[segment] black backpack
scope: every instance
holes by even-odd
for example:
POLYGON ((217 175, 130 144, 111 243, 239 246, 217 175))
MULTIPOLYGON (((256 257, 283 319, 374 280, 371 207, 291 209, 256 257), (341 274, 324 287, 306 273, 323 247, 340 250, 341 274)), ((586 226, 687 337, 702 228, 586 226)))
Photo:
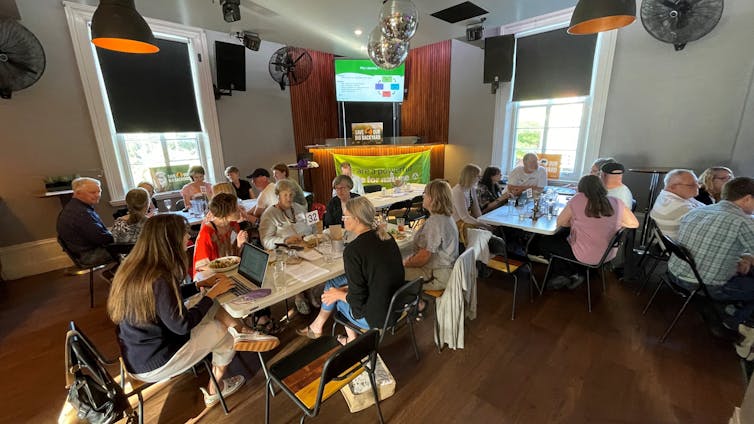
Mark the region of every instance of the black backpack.
POLYGON ((76 411, 78 418, 93 424, 108 424, 116 422, 124 417, 128 417, 127 423, 136 423, 137 416, 122 388, 110 375, 104 367, 115 362, 104 359, 83 334, 71 322, 71 329, 66 336, 66 369, 67 387, 69 391, 67 400, 76 411))

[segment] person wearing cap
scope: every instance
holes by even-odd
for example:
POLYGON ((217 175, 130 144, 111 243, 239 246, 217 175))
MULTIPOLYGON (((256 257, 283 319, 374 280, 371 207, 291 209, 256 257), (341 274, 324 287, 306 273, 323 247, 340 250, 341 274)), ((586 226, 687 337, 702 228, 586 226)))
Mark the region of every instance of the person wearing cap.
POLYGON ((275 184, 271 184, 270 178, 270 174, 265 168, 256 168, 252 174, 246 177, 251 179, 253 185, 260 193, 257 199, 257 205, 248 213, 247 220, 253 224, 258 222, 266 208, 277 204, 278 200, 275 190, 275 184))
POLYGON ((672 239, 677 239, 681 220, 688 212, 698 207, 704 206, 704 204, 694 198, 699 192, 699 188, 697 178, 693 171, 685 169, 674 169, 665 175, 664 182, 664 187, 656 199, 650 214, 662 234, 672 239))
POLYGON ((542 191, 547 184, 547 172, 545 168, 539 165, 539 160, 536 154, 532 153, 526 153, 522 159, 522 165, 516 167, 509 173, 507 190, 511 192, 515 196, 530 188, 534 190, 542 191))
POLYGON ((601 166, 601 178, 607 190, 608 197, 613 197, 622 201, 630 210, 633 202, 633 196, 629 188, 622 183, 622 177, 625 171, 625 167, 621 164, 616 162, 610 162, 601 166))

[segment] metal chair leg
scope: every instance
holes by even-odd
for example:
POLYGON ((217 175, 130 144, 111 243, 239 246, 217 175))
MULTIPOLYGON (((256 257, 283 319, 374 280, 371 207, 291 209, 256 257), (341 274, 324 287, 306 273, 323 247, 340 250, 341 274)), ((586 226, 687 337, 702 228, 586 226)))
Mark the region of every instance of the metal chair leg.
POLYGON ((642 313, 644 316, 653 302, 660 289, 664 282, 665 281, 661 279, 658 283, 656 288, 648 302, 645 307, 642 313))
POLYGON ((514 320, 515 318, 516 299, 518 280, 516 276, 517 275, 511 274, 513 276, 514 280, 514 286, 512 304, 511 320, 514 320))
POLYGON ((413 324, 411 321, 413 318, 409 315, 407 318, 407 326, 408 326, 411 339, 415 355, 417 362, 420 358, 415 336, 414 331, 413 324))
POLYGON ((94 282, 94 268, 90 268, 89 273, 89 284, 90 304, 90 308, 94 308, 94 290, 93 286, 94 282))
POLYGON ((144 402, 143 397, 141 391, 139 391, 138 393, 137 391, 138 405, 138 424, 143 424, 144 420, 144 402))
POLYGON ((589 268, 587 268, 586 271, 587 294, 588 296, 588 310, 591 314, 592 310, 591 296, 590 281, 590 275, 589 268))
POLYGON ((226 415, 229 414, 229 410, 227 406, 218 381, 216 379, 209 361, 206 359, 204 359, 203 362, 208 372, 211 381, 215 389, 219 396, 218 396, 224 412, 226 415))
POLYGON ((651 279, 653 273, 657 266, 659 265, 660 259, 655 259, 655 260, 649 272, 649 273, 644 275, 644 280, 641 285, 637 290, 636 295, 638 296, 651 279))
POLYGON ((379 396, 378 387, 376 382, 376 378, 373 370, 370 372, 368 372, 373 393, 375 402, 375 406, 379 417, 380 424, 384 424, 383 416, 381 412, 379 396))
POLYGON ((270 379, 267 379, 265 385, 266 390, 265 391, 265 424, 269 424, 270 420, 270 393, 273 392, 271 381, 270 379))
MULTIPOLYGON (((270 376, 267 368, 266 363, 263 358, 261 352, 257 352, 259 359, 261 368, 262 368, 264 375, 266 380, 270 380, 270 376)), ((274 398, 275 394, 275 393, 274 389, 270 383, 269 387, 270 391, 270 393, 274 398)))
POLYGON ((529 299, 530 303, 533 303, 534 290, 534 286, 536 283, 536 281, 533 276, 533 271, 530 265, 528 265, 529 279, 529 299))
POLYGON ((554 260, 555 260, 555 256, 552 256, 550 259, 542 285, 539 289, 540 294, 541 296, 543 292, 546 287, 550 271, 551 266, 554 260))
POLYGON ((680 317, 683 313, 695 294, 697 293, 694 290, 688 297, 679 311, 674 318, 672 322, 661 338, 659 343, 664 343, 665 340, 674 327, 680 317))
POLYGON ((600 268, 602 284, 603 288, 603 294, 606 293, 606 281, 605 276, 604 263, 600 268))

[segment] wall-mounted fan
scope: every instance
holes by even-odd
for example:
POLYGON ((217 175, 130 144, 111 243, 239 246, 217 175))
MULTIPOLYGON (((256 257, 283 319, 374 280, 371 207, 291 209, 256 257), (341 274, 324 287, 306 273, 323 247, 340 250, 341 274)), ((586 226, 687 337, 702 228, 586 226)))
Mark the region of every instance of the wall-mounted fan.
POLYGON ((44 72, 46 63, 44 51, 42 45, 32 32, 16 21, 11 19, 0 19, 0 98, 10 99, 13 91, 17 91, 29 87, 37 81, 44 72))
POLYGON ((676 51, 682 50, 688 42, 695 41, 709 33, 718 24, 723 11, 723 0, 643 0, 641 6, 641 19, 644 27, 652 36, 661 41, 674 44, 676 51))
POLYGON ((277 50, 271 57, 269 63, 269 71, 271 76, 280 86, 281 90, 284 90, 286 86, 290 86, 299 84, 305 81, 312 71, 312 59, 309 53, 305 49, 291 46, 287 46, 277 50))

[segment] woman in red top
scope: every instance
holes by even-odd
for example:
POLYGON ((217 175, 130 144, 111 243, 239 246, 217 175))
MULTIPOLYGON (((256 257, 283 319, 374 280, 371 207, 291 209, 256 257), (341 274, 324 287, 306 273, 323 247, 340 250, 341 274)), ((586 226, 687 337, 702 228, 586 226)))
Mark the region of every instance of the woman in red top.
POLYGON ((238 203, 235 195, 226 193, 220 193, 212 198, 209 207, 211 218, 202 224, 195 246, 194 258, 194 267, 195 273, 205 268, 211 261, 224 256, 238 256, 243 245, 248 239, 248 233, 241 230, 238 222, 241 218, 238 212, 238 203), (234 232, 236 235, 235 242, 231 239, 234 232))

